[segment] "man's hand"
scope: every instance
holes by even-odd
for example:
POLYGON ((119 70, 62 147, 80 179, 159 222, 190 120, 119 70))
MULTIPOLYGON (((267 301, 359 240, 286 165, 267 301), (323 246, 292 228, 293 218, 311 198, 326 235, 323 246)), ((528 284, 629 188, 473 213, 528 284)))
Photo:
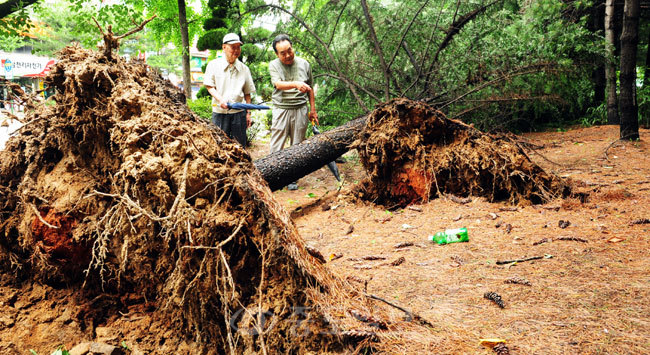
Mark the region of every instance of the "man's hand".
POLYGON ((246 116, 247 128, 250 128, 252 124, 251 112, 249 111, 248 110, 246 116))
POLYGON ((223 101, 225 102, 220 102, 220 105, 219 105, 222 109, 226 109, 227 111, 228 107, 227 102, 223 101))
POLYGON ((299 90, 300 92, 304 93, 309 92, 311 91, 311 87, 307 84, 303 82, 295 82, 295 88, 299 90))
POLYGON ((309 119, 312 124, 312 125, 319 126, 318 115, 316 111, 310 111, 309 114, 309 119))

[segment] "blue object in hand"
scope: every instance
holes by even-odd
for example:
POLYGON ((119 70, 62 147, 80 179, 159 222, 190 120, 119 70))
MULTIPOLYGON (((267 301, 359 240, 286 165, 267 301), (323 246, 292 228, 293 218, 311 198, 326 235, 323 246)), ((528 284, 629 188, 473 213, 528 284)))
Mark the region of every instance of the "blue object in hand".
POLYGON ((263 105, 252 104, 244 103, 234 103, 228 102, 227 105, 229 109, 233 109, 252 110, 259 110, 270 109, 270 107, 263 105))

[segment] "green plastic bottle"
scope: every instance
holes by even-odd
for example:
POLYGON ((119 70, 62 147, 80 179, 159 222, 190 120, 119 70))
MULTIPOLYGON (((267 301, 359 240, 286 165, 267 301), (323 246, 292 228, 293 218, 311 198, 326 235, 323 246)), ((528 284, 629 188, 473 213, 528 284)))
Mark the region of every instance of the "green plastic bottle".
POLYGON ((427 238, 431 241, 441 245, 444 244, 459 242, 468 242, 469 240, 467 228, 459 228, 455 229, 448 229, 443 232, 437 232, 435 235, 431 235, 427 238))

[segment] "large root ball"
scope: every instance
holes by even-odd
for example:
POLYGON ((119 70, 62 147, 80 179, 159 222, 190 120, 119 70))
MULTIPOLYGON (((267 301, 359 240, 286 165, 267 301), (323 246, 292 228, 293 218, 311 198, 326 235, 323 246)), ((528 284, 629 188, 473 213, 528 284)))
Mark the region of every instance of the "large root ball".
POLYGON ((557 176, 548 173, 531 161, 519 145, 505 137, 485 134, 459 121, 447 119, 444 114, 423 103, 401 98, 380 105, 367 117, 367 123, 354 145, 358 152, 362 163, 370 176, 359 185, 358 192, 363 198, 392 206, 400 206, 436 197, 443 194, 483 196, 491 201, 508 201, 512 203, 542 203, 558 196, 566 196, 570 191, 569 185, 557 176))

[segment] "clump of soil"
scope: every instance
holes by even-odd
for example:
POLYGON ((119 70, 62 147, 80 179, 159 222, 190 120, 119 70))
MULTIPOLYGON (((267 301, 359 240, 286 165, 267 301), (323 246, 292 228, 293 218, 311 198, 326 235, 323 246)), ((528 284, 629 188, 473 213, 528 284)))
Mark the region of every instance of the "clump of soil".
POLYGON ((512 203, 542 203, 558 196, 566 196, 570 191, 569 184, 556 176, 547 173, 532 161, 516 143, 506 138, 485 134, 459 121, 448 119, 442 113, 423 103, 401 98, 380 105, 368 116, 365 127, 353 146, 358 150, 361 161, 369 176, 357 187, 357 193, 363 198, 383 204, 401 206, 447 194, 462 196, 472 195, 485 197, 490 201, 508 201, 512 203))
MULTIPOLYGON (((301 353, 307 351, 344 351, 382 340, 382 332, 415 327, 373 303, 347 283, 332 275, 325 266, 307 251, 286 211, 277 203, 244 149, 188 110, 179 91, 140 61, 127 63, 121 58, 72 46, 61 50, 59 60, 45 82, 57 91, 53 100, 28 113, 19 134, 11 138, 0 155, 0 271, 5 275, 0 286, 20 289, 35 282, 63 292, 48 292, 21 304, 14 312, 23 312, 47 298, 52 310, 62 305, 72 310, 61 326, 73 328, 66 342, 91 340, 113 329, 132 349, 150 353, 186 352, 191 353, 301 353), (380 329, 351 315, 360 312, 382 320, 380 329), (54 302, 46 297, 63 294, 54 302)), ((21 336, 3 328, 3 346, 25 353, 38 335, 21 336)), ((2 307, 19 302, 14 295, 2 307)), ((44 331, 41 341, 53 335, 44 331)))

